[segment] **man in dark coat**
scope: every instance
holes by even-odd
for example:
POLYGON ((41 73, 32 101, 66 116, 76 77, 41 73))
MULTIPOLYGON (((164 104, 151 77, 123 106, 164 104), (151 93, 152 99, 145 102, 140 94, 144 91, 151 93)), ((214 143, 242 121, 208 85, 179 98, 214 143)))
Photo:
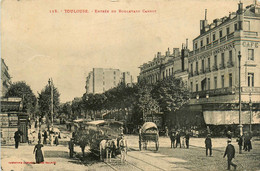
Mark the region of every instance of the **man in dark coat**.
POLYGON ((47 140, 48 136, 47 131, 45 129, 43 136, 44 137, 43 144, 47 144, 47 140))
POLYGON ((175 138, 176 140, 175 132, 173 131, 171 131, 170 136, 171 144, 171 148, 175 148, 174 144, 175 146, 175 138))
POLYGON ((180 132, 177 132, 176 135, 176 149, 178 144, 180 145, 180 149, 181 148, 181 144, 180 137, 181 139, 180 132))
POLYGON ((208 149, 210 152, 210 156, 212 156, 212 143, 210 135, 208 134, 205 140, 206 154, 207 157, 208 155, 208 149))
POLYGON ((224 159, 227 154, 228 168, 229 171, 230 169, 230 165, 232 165, 236 171, 236 169, 237 165, 232 162, 232 159, 235 158, 235 149, 233 145, 231 143, 231 139, 228 139, 227 144, 228 142, 228 144, 226 148, 225 153, 223 157, 224 159))
POLYGON ((70 149, 69 155, 70 153, 70 158, 73 158, 74 150, 74 141, 73 140, 75 139, 71 138, 71 141, 70 139, 68 146, 69 144, 69 151, 70 149))
POLYGON ((242 154, 243 138, 243 136, 239 136, 237 140, 239 147, 239 154, 242 154))
POLYGON ((185 139, 187 149, 188 147, 189 149, 189 142, 190 136, 189 132, 186 132, 185 139))
POLYGON ((20 140, 20 136, 24 134, 19 130, 21 129, 19 129, 15 132, 14 136, 15 142, 15 148, 18 149, 20 140))

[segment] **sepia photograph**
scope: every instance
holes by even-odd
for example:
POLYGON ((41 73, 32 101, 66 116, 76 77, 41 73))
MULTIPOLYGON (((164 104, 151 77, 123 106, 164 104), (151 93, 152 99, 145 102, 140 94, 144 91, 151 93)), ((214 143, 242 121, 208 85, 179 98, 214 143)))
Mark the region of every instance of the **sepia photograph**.
POLYGON ((211 171, 234 170, 260 170, 260 14, 260 0, 47 0, 0 0, 1 19, 0 50, 1 61, 0 126, 0 165, 2 171, 70 171, 74 170, 107 171, 160 171, 211 171))

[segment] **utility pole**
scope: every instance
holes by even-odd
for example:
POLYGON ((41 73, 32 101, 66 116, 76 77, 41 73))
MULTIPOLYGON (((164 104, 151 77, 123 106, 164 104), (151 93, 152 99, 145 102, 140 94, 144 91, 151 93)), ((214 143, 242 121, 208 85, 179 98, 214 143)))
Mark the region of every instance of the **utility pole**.
POLYGON ((48 82, 50 87, 51 93, 51 126, 53 129, 53 82, 51 77, 48 82))
POLYGON ((243 125, 242 127, 241 116, 241 53, 239 50, 238 54, 239 66, 239 124, 240 136, 244 135, 243 134, 243 130, 242 129, 243 125))

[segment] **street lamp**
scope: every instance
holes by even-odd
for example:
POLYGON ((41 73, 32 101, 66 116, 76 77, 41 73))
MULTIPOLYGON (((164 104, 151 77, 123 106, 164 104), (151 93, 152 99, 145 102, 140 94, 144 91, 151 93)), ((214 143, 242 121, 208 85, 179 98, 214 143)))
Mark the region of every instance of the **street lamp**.
POLYGON ((209 94, 207 92, 206 96, 207 102, 209 98, 209 94))
POLYGON ((243 125, 242 127, 241 116, 241 53, 239 50, 238 54, 239 66, 239 127, 238 125, 240 132, 240 136, 244 135, 243 134, 243 130, 242 129, 243 125))
POLYGON ((251 95, 252 95, 250 91, 249 97, 249 101, 250 113, 250 123, 249 128, 251 134, 252 131, 252 106, 251 95))

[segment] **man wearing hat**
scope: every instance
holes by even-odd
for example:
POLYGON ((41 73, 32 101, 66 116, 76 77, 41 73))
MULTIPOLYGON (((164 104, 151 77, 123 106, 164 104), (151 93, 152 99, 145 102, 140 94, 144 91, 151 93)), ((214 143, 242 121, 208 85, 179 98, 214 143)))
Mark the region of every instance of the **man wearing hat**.
POLYGON ((121 140, 119 142, 119 146, 121 154, 121 162, 125 162, 126 161, 127 147, 127 143, 126 139, 125 139, 123 134, 121 134, 121 140))
POLYGON ((206 154, 207 157, 208 155, 208 150, 210 152, 210 156, 212 156, 212 142, 210 136, 210 134, 208 134, 205 140, 206 154))
POLYGON ((69 145, 69 151, 70 149, 69 155, 70 153, 70 158, 73 158, 74 148, 74 141, 73 143, 74 139, 75 138, 71 138, 68 145, 69 145))
POLYGON ((236 169, 237 165, 232 162, 232 159, 235 158, 235 149, 233 145, 231 143, 231 139, 228 139, 227 144, 228 144, 226 148, 225 153, 223 157, 224 159, 227 154, 228 168, 229 171, 230 169, 230 165, 232 165, 236 171, 236 169))

